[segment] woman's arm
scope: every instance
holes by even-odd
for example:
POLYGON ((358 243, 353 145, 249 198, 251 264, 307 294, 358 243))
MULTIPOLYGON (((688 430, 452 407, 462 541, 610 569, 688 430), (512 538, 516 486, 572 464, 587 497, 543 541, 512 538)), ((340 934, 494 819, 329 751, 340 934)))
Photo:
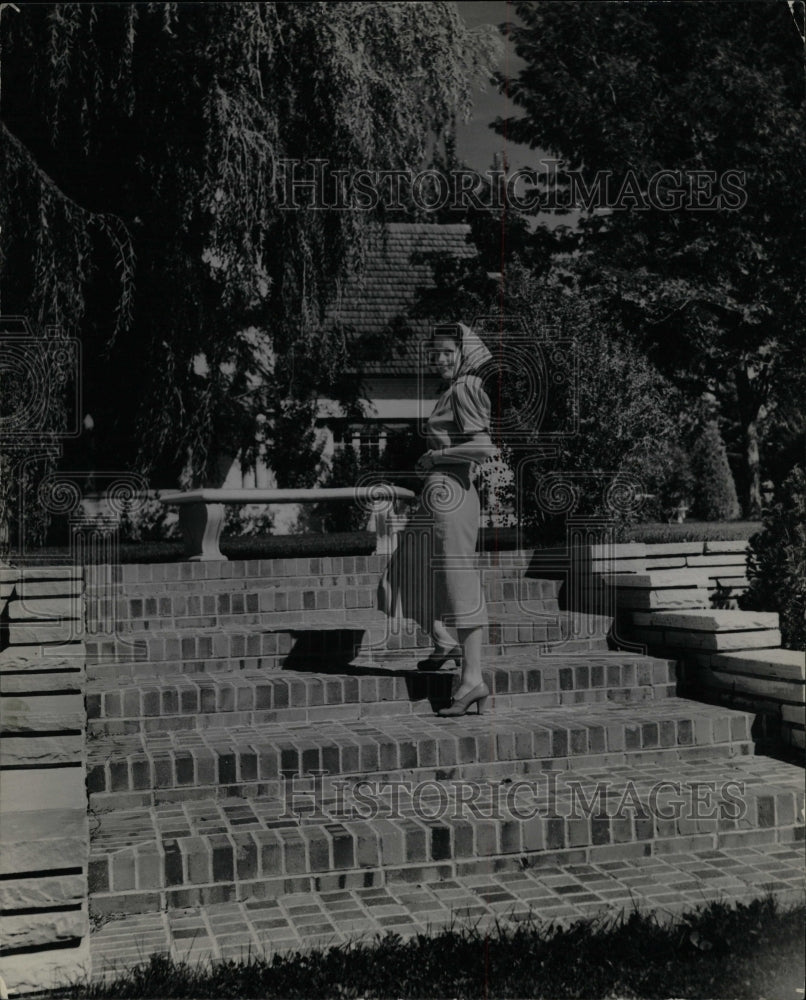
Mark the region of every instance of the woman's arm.
POLYGON ((419 474, 424 474, 436 465, 481 463, 497 452, 489 434, 490 420, 490 401, 480 379, 472 374, 460 378, 452 387, 451 404, 457 431, 452 434, 456 443, 426 452, 418 461, 416 468, 419 474))

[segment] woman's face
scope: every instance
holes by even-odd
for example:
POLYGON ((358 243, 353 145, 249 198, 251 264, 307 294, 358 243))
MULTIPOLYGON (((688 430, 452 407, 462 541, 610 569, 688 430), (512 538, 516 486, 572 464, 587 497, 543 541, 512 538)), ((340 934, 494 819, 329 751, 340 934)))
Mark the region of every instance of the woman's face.
POLYGON ((431 352, 431 363, 440 376, 448 382, 452 379, 454 372, 459 350, 457 343, 450 338, 438 338, 433 341, 431 352))

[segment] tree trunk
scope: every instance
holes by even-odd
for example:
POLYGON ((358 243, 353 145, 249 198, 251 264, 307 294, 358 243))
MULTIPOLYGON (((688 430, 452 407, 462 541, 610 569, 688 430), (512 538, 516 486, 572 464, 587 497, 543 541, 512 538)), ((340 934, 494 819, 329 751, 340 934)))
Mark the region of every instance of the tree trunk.
POLYGON ((745 516, 755 518, 760 516, 762 507, 758 425, 758 420, 761 408, 761 400, 753 385, 752 372, 746 365, 741 365, 736 372, 736 380, 739 416, 743 439, 745 474, 745 495, 741 498, 745 516))

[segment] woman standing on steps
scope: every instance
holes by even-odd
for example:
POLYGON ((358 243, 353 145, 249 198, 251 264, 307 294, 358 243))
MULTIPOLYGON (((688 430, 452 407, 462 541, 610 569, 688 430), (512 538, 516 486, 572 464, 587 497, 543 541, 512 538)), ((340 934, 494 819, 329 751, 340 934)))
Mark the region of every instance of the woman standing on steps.
POLYGON ((431 364, 449 385, 437 402, 427 424, 428 451, 417 461, 416 472, 425 480, 420 502, 408 526, 398 536, 398 544, 378 588, 378 607, 391 617, 412 619, 434 639, 434 653, 417 664, 420 670, 437 670, 450 659, 461 665, 461 679, 450 706, 437 712, 442 716, 464 715, 473 704, 483 713, 490 693, 483 680, 481 661, 482 629, 487 623, 486 606, 475 556, 481 503, 473 482, 476 465, 496 452, 490 436, 491 403, 477 372, 492 356, 478 336, 462 323, 435 327, 431 343, 431 364), (458 646, 446 626, 455 627, 459 640, 458 646))

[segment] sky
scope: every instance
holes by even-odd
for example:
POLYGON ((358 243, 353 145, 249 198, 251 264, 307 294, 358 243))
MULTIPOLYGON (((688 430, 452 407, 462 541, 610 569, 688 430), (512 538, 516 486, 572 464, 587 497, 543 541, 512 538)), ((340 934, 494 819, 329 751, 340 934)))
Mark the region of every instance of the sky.
MULTIPOLYGON (((484 89, 477 88, 475 92, 473 118, 468 125, 460 125, 457 138, 458 156, 476 170, 483 171, 489 168, 495 152, 505 152, 512 170, 522 166, 536 166, 540 154, 525 145, 509 143, 506 139, 489 128, 489 123, 499 116, 518 115, 518 108, 493 86, 489 85, 484 89)), ((457 6, 466 23, 471 27, 485 23, 495 25, 515 18, 512 5, 504 0, 459 0, 457 6)), ((514 77, 525 63, 517 57, 509 39, 503 38, 503 51, 498 67, 507 77, 514 77)))
MULTIPOLYGON (((508 142, 506 137, 494 132, 488 125, 498 117, 521 117, 522 111, 492 84, 475 89, 473 114, 469 123, 459 125, 457 131, 457 155, 475 171, 484 172, 491 167, 495 152, 504 153, 511 172, 527 167, 540 171, 541 160, 548 155, 540 148, 532 149, 527 145, 508 142)), ((504 0, 458 0, 457 8, 469 27, 485 24, 498 25, 507 21, 518 21, 512 4, 504 0)), ((502 36, 503 47, 497 68, 508 78, 513 80, 527 63, 516 55, 511 39, 502 36)), ((541 224, 553 229, 557 225, 573 226, 580 215, 576 210, 562 215, 541 212, 531 218, 530 227, 541 224)))

